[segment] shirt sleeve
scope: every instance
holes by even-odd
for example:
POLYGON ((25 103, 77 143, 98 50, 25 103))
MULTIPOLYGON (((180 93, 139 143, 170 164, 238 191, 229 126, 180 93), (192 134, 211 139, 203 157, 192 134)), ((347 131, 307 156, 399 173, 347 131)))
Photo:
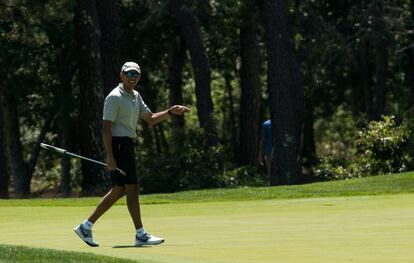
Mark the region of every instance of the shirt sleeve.
POLYGON ((118 110, 117 100, 115 96, 107 96, 104 103, 103 116, 103 120, 106 120, 114 122, 117 116, 117 108, 118 110))
POLYGON ((141 96, 139 94, 138 97, 139 95, 140 105, 139 110, 141 119, 143 117, 145 113, 151 112, 151 111, 144 101, 143 100, 141 96))

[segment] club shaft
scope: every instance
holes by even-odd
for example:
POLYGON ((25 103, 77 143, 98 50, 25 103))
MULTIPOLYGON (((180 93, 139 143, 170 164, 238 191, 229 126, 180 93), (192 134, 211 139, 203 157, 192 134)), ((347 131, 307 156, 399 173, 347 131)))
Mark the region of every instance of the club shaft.
POLYGON ((102 165, 107 166, 107 164, 93 159, 89 158, 79 155, 69 152, 66 151, 64 154, 78 158, 92 162, 102 165))
MULTIPOLYGON (((69 152, 64 149, 60 148, 50 145, 43 143, 41 143, 41 146, 46 149, 50 149, 58 152, 62 154, 68 155, 74 157, 92 162, 98 164, 105 166, 107 166, 107 164, 103 162, 102 162, 89 158, 76 154, 69 152)), ((124 171, 118 168, 115 169, 120 172, 122 175, 126 175, 124 171)))

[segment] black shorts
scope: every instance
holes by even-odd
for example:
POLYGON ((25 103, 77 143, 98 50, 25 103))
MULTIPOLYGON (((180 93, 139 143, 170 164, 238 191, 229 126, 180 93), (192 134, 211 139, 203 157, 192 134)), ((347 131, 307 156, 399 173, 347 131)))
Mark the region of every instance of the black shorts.
POLYGON ((122 175, 118 170, 110 172, 111 174, 111 178, 112 186, 125 186, 125 184, 138 184, 138 179, 136 173, 135 164, 135 160, 134 143, 132 138, 128 137, 112 137, 112 144, 113 154, 118 167, 126 173, 126 176, 122 175))

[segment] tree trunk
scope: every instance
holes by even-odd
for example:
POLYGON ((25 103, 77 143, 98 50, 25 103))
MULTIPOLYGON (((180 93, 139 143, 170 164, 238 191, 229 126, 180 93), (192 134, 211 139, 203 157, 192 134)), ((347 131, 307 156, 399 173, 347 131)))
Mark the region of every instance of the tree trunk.
POLYGON ((233 149, 234 157, 237 158, 238 154, 238 148, 239 150, 237 139, 237 135, 236 116, 234 106, 233 88, 231 84, 231 81, 230 76, 225 76, 225 81, 226 91, 228 99, 229 115, 229 127, 228 131, 231 137, 230 139, 233 149))
MULTIPOLYGON (((182 86, 182 72, 184 64, 185 58, 185 50, 182 39, 178 38, 172 42, 171 47, 168 58, 168 71, 169 75, 168 79, 169 87, 169 106, 178 105, 183 105, 182 86)), ((181 144, 181 139, 183 135, 183 130, 185 123, 183 115, 179 116, 175 115, 171 117, 172 124, 171 128, 174 147, 175 149, 179 149, 181 144)))
MULTIPOLYGON (((104 92, 102 78, 102 65, 100 53, 100 31, 96 9, 95 0, 77 0, 77 5, 75 9, 75 25, 78 57, 78 61, 80 88, 80 114, 79 119, 80 125, 81 139, 80 144, 81 154, 92 159, 104 160, 105 152, 101 135, 102 131, 102 113, 104 96, 104 92)), ((109 183, 109 178, 103 167, 97 165, 86 161, 82 161, 82 171, 83 175, 82 186, 82 195, 100 194, 107 190, 109 183)))
MULTIPOLYGON (((408 56, 408 67, 407 72, 410 88, 410 93, 409 104, 412 112, 414 113, 414 48, 411 48, 407 50, 408 56)), ((411 20, 411 24, 414 24, 414 0, 410 0, 411 20)), ((413 43, 414 42, 414 38, 412 36, 411 38, 411 43, 413 43)))
POLYGON ((311 99, 307 99, 305 105, 305 116, 303 126, 303 132, 302 145, 301 156, 302 164, 305 169, 302 180, 302 182, 308 182, 312 181, 312 175, 313 173, 312 168, 316 161, 316 148, 314 134, 314 111, 313 106, 310 100, 311 99))
POLYGON ((359 46, 351 52, 354 58, 352 66, 351 87, 352 85, 352 108, 353 114, 355 118, 359 118, 361 114, 365 114, 369 120, 372 116, 373 110, 373 97, 370 85, 370 71, 368 63, 369 59, 369 53, 370 49, 368 40, 367 40, 366 36, 361 36, 361 40, 359 46))
POLYGON ((28 161, 25 161, 23 154, 23 150, 20 139, 21 138, 19 121, 17 109, 17 102, 15 99, 13 94, 5 94, 4 92, 0 92, 0 105, 2 105, 2 118, 4 137, 5 146, 11 170, 14 180, 15 195, 19 198, 26 198, 30 197, 30 184, 40 151, 40 144, 44 138, 52 120, 52 116, 49 116, 45 121, 45 123, 41 130, 36 142, 33 147, 32 152, 28 161))
MULTIPOLYGON (((9 171, 6 158, 6 144, 3 129, 4 126, 0 126, 0 199, 8 199, 9 197, 9 171)), ((0 120, 3 124, 3 108, 0 108, 0 120)), ((1 86, 0 88, 0 93, 1 91, 1 86)))
POLYGON ((383 4, 381 0, 380 2, 375 4, 373 8, 374 26, 374 30, 376 33, 376 37, 374 38, 375 60, 375 84, 373 97, 375 98, 374 102, 373 119, 376 120, 380 120, 385 111, 385 98, 387 89, 386 86, 386 82, 388 70, 388 45, 385 32, 386 31, 386 27, 383 15, 383 4))
POLYGON ((409 83, 409 97, 408 102, 412 113, 414 113, 414 48, 410 48, 412 49, 407 50, 408 64, 408 66, 406 70, 407 74, 407 79, 409 83))
POLYGON ((363 36, 361 40, 359 67, 358 70, 360 74, 360 86, 363 91, 363 112, 365 113, 369 120, 373 120, 373 97, 369 79, 370 79, 370 72, 368 63, 369 59, 369 51, 370 53, 369 42, 363 36))
POLYGON ((381 119, 381 115, 385 113, 385 98, 387 90, 386 84, 388 68, 388 44, 382 7, 383 3, 380 2, 372 3, 368 11, 372 21, 374 33, 361 37, 361 42, 360 46, 358 64, 356 65, 356 69, 360 74, 360 87, 363 91, 364 105, 364 112, 366 113, 368 120, 377 120, 381 119), (375 63, 374 65, 371 70, 368 62, 370 56, 375 56, 375 63), (370 81, 371 78, 374 81, 370 81))
POLYGON ((260 119, 260 101, 261 97, 259 59, 259 53, 257 44, 258 10, 256 10, 254 0, 246 0, 242 8, 242 22, 240 30, 241 54, 241 93, 240 116, 240 133, 239 154, 238 159, 240 165, 256 165, 258 161, 258 146, 260 134, 259 125, 260 119))
POLYGON ((168 142, 165 135, 164 128, 162 123, 160 123, 153 127, 157 129, 159 135, 160 143, 162 147, 163 152, 164 152, 168 155, 170 152, 170 150, 168 142))
POLYGON ((294 46, 288 28, 287 6, 285 0, 265 0, 266 26, 266 40, 268 63, 268 71, 267 75, 271 118, 272 124, 273 150, 271 179, 270 180, 271 185, 282 184, 287 184, 296 182, 300 171, 300 167, 298 158, 300 147, 301 132, 303 120, 304 96, 304 92, 301 80, 301 75, 299 65, 295 55, 294 46))
MULTIPOLYGON (((60 163, 61 163, 61 178, 59 187, 59 191, 62 196, 66 197, 70 196, 71 190, 71 177, 70 172, 71 166, 70 157, 66 155, 62 155, 60 163)), ((69 150, 70 152, 71 147, 70 140, 71 142, 70 135, 70 123, 65 123, 61 133, 61 144, 63 148, 69 150)))
POLYGON ((198 117, 200 126, 206 132, 209 145, 213 146, 218 144, 218 139, 216 125, 213 114, 214 114, 214 108, 211 93, 211 87, 210 64, 203 41, 198 21, 191 11, 183 5, 182 0, 170 0, 170 9, 171 13, 179 23, 181 33, 185 39, 185 42, 190 54, 191 62, 194 72, 196 88, 196 96, 197 100, 196 104, 198 117))
POLYGON ((40 144, 43 142, 47 132, 48 131, 53 119, 53 115, 49 115, 51 116, 48 116, 42 128, 41 129, 37 139, 33 147, 32 152, 30 156, 30 158, 27 163, 28 167, 29 185, 32 178, 37 161, 41 148, 40 144))
POLYGON ((155 136, 154 135, 155 139, 155 143, 157 152, 157 155, 161 155, 162 153, 162 148, 160 136, 158 132, 158 130, 157 126, 152 126, 152 129, 155 136))
POLYGON ((2 120, 7 152, 7 158, 9 162, 14 181, 14 190, 17 198, 28 198, 30 195, 30 181, 28 171, 28 164, 24 161, 21 142, 20 139, 20 132, 17 109, 17 102, 12 94, 6 95, 3 91, 0 95, 0 105, 2 105, 3 115, 3 120, 2 120))
POLYGON ((151 153, 155 152, 154 151, 154 149, 153 145, 154 145, 153 141, 154 141, 149 124, 143 121, 142 124, 142 128, 141 135, 143 139, 143 144, 146 149, 151 153))
POLYGON ((120 53, 119 44, 122 32, 121 30, 119 13, 118 11, 117 0, 106 0, 97 2, 96 6, 101 32, 100 47, 102 62, 102 71, 104 91, 105 96, 119 83, 119 74, 121 66, 120 59, 120 53))
MULTIPOLYGON (((69 65, 73 65, 65 74, 61 73, 62 79, 62 86, 60 91, 58 94, 58 98, 60 106, 57 121, 60 128, 60 145, 69 151, 74 151, 75 142, 78 141, 76 137, 77 134, 71 131, 77 130, 71 114, 75 108, 74 103, 74 97, 72 89, 71 80, 72 76, 74 75, 76 70, 75 65, 69 63, 66 56, 64 55, 67 48, 61 48, 62 52, 60 58, 62 63, 69 65)), ((61 170, 60 174, 61 174, 59 186, 59 192, 61 196, 66 197, 70 196, 71 192, 71 176, 70 172, 71 166, 70 157, 66 155, 62 155, 60 161, 61 170)))
POLYGON ((388 59, 388 51, 387 46, 384 40, 379 40, 376 44, 376 68, 375 77, 376 81, 374 91, 375 91, 374 98, 375 96, 374 113, 373 120, 380 120, 385 111, 385 98, 387 89, 386 86, 387 69, 388 59))

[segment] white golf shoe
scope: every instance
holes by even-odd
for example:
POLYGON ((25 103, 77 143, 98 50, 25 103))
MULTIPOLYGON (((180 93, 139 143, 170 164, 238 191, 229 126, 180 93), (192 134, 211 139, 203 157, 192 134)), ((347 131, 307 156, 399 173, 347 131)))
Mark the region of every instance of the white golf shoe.
POLYGON ((92 247, 96 247, 100 245, 95 241, 93 239, 92 234, 92 230, 88 230, 81 225, 83 224, 81 224, 79 225, 73 229, 76 234, 87 244, 92 247))
POLYGON ((145 233, 145 234, 139 237, 138 236, 137 234, 135 237, 135 246, 152 245, 157 245, 164 242, 164 238, 160 238, 152 235, 148 233, 145 233))

